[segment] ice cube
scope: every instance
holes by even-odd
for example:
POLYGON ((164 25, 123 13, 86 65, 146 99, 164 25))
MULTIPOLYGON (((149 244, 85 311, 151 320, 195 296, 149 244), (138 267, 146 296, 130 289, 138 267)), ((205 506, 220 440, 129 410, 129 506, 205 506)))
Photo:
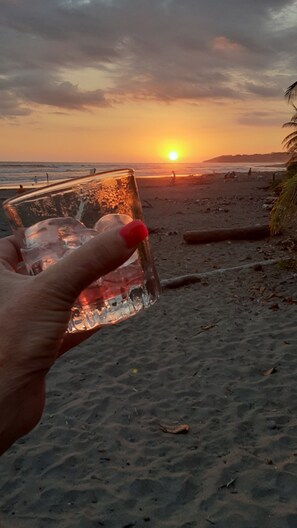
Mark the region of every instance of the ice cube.
POLYGON ((71 234, 65 235, 63 238, 64 248, 67 249, 74 249, 79 247, 87 242, 91 239, 98 235, 97 231, 84 227, 84 229, 80 231, 82 232, 78 232, 71 234))
MULTIPOLYGON (((102 233, 114 228, 118 227, 119 228, 133 221, 133 219, 129 215, 123 214, 106 214, 97 221, 94 228, 98 233, 102 233)), ((133 263, 138 259, 138 251, 136 250, 132 255, 121 267, 128 266, 133 263)))
POLYGON ((78 247, 77 242, 86 230, 87 229, 82 222, 70 217, 59 217, 57 218, 52 218, 38 222, 25 230, 25 244, 28 249, 35 248, 48 248, 52 246, 59 247, 72 247, 74 242, 75 247, 78 247))
POLYGON ((114 228, 123 226, 133 221, 133 220, 129 215, 123 214, 106 214, 97 221, 94 227, 95 230, 99 233, 101 233, 114 228))
POLYGON ((84 224, 75 219, 68 217, 59 217, 41 221, 26 229, 24 235, 24 243, 25 247, 22 251, 23 258, 30 272, 37 273, 41 271, 61 258, 70 251, 79 247, 98 234, 95 230, 86 228, 84 224))

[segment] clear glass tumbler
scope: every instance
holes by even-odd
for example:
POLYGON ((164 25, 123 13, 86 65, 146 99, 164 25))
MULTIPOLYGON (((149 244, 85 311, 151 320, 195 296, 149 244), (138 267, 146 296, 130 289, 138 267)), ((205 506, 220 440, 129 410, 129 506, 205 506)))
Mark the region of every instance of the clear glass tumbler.
MULTIPOLYGON (((29 274, 36 275, 60 259, 69 252, 74 250, 99 233, 115 227, 120 227, 135 219, 142 219, 142 209, 133 170, 129 169, 120 169, 56 183, 6 200, 3 205, 10 226, 20 245, 23 259, 29 274)), ((78 332, 116 323, 132 316, 156 302, 160 292, 160 283, 155 269, 148 239, 146 239, 124 265, 94 282, 80 294, 73 307, 68 332, 78 332)))

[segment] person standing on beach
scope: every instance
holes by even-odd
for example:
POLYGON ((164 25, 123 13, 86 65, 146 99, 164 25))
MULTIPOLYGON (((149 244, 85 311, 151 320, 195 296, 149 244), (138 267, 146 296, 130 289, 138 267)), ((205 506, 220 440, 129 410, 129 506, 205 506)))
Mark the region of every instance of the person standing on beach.
POLYGON ((172 170, 172 174, 170 182, 170 185, 175 185, 176 181, 176 175, 174 170, 172 170))
POLYGON ((134 220, 120 229, 110 230, 98 235, 36 276, 24 275, 16 272, 21 261, 20 248, 14 236, 0 239, 0 330, 1 334, 0 357, 0 454, 7 450, 16 440, 29 432, 38 424, 44 409, 46 394, 46 375, 60 356, 92 335, 95 331, 83 332, 71 335, 66 332, 73 304, 82 291, 96 280, 117 268, 133 254, 139 243, 148 236, 148 230, 141 220, 134 220))
POLYGON ((46 180, 48 184, 49 182, 49 176, 47 172, 46 174, 46 180))

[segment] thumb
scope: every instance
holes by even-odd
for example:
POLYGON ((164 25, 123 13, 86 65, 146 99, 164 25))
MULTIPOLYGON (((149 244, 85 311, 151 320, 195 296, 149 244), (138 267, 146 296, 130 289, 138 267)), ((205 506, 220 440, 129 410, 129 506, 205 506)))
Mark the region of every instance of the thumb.
POLYGON ((126 261, 134 252, 138 244, 148 236, 148 229, 142 221, 138 220, 134 220, 120 229, 115 229, 99 234, 79 248, 70 253, 53 265, 49 267, 40 274, 35 277, 42 282, 42 287, 51 292, 57 297, 66 301, 66 303, 72 306, 75 300, 84 289, 100 277, 110 272, 118 267, 126 261))

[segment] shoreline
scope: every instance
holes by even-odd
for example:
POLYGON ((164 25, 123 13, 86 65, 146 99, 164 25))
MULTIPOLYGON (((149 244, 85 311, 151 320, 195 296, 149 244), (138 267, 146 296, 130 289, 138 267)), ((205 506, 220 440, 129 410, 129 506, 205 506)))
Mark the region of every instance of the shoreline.
MULTIPOLYGON (((74 180, 81 178, 88 177, 91 175, 87 175, 79 177, 60 179, 54 179, 47 182, 41 182, 33 185, 31 182, 15 183, 6 183, 0 184, 0 192, 5 191, 18 191, 21 184, 23 187, 23 192, 29 192, 38 189, 48 187, 52 185, 74 180)), ((226 173, 224 172, 203 172, 195 174, 187 174, 181 175, 176 173, 176 185, 184 183, 188 183, 192 180, 195 182, 210 180, 223 179, 226 173)), ((167 175, 149 176, 138 176, 136 171, 135 175, 136 181, 141 183, 141 185, 146 186, 145 183, 160 185, 168 185, 171 180, 171 174, 167 175)), ((264 171, 258 170, 253 172, 252 176, 249 176, 250 179, 257 178, 270 178, 276 172, 271 170, 264 171)), ((241 180, 248 176, 247 172, 237 172, 235 175, 235 180, 239 179, 241 180)), ((278 171, 280 176, 284 171, 278 171)))
MULTIPOLYGON (((236 176, 241 177, 251 169, 253 174, 268 174, 275 173, 282 174, 286 170, 284 166, 267 164, 255 165, 244 164, 238 165, 236 163, 224 164, 179 163, 175 164, 169 163, 155 163, 153 164, 135 164, 97 165, 97 169, 96 174, 115 171, 127 168, 134 170, 135 176, 138 181, 147 180, 170 180, 174 169, 177 179, 200 178, 206 176, 215 177, 235 172, 236 176)), ((92 170, 82 168, 72 171, 63 171, 61 166, 60 170, 52 172, 50 168, 47 169, 45 164, 43 173, 38 173, 38 171, 27 172, 14 172, 6 174, 0 172, 0 190, 18 189, 20 185, 29 190, 67 181, 74 179, 88 177, 92 174, 92 170), (49 181, 46 180, 46 174, 48 174, 49 181)))

